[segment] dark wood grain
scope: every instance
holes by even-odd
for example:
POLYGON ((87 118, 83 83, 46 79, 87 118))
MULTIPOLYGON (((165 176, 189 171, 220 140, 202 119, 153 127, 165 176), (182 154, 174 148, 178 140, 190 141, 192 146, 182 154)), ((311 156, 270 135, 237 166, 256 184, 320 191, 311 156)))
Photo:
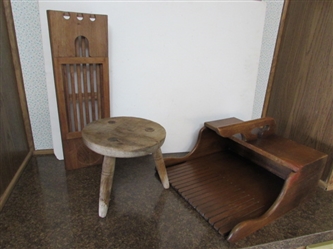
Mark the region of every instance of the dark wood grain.
POLYGON ((197 144, 187 156, 176 158, 165 158, 169 166, 167 169, 171 186, 187 201, 221 234, 227 234, 228 241, 235 242, 243 238, 280 217, 299 205, 316 187, 326 163, 327 155, 311 148, 274 134, 275 123, 273 118, 263 118, 245 122, 232 118, 233 119, 219 120, 205 123, 205 127, 201 129, 197 144), (262 131, 267 125, 272 128, 262 131), (239 133, 245 135, 239 137, 239 133), (220 147, 216 143, 221 143, 220 147))
POLYGON ((194 159, 178 165, 167 168, 170 183, 212 226, 222 234, 228 233, 232 228, 245 219, 257 217, 267 211, 276 199, 283 185, 283 181, 279 178, 249 161, 240 157, 235 154, 226 151, 215 153, 209 156, 194 159), (203 172, 206 172, 205 177, 201 177, 203 172))
POLYGON ((283 19, 278 36, 279 43, 274 56, 274 63, 271 70, 266 101, 264 108, 263 116, 270 116, 275 118, 277 125, 277 134, 288 138, 328 154, 327 162, 321 179, 325 182, 328 189, 333 189, 333 80, 333 2, 324 0, 310 1, 289 0, 284 8, 283 19))
POLYGON ((0 117, 1 121, 0 128, 0 137, 1 139, 0 146, 0 211, 3 206, 26 164, 31 156, 34 149, 30 124, 24 91, 23 80, 16 41, 13 17, 12 16, 10 1, 0 1, 0 33, 1 31, 0 40, 0 57, 1 55, 0 64, 0 117))

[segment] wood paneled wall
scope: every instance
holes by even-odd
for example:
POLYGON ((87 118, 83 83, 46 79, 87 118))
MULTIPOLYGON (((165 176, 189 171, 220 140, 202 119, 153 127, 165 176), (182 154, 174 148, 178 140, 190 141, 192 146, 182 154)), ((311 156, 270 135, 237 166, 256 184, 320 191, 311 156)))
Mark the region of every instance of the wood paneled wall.
POLYGON ((333 68, 333 1, 317 0, 286 0, 281 21, 280 29, 269 81, 263 113, 263 116, 269 116, 274 117, 277 123, 277 130, 278 134, 319 150, 330 155, 321 179, 328 189, 333 189, 333 68))
POLYGON ((25 97, 21 70, 19 58, 10 3, 10 1, 4 0, 0 2, 0 54, 0 108, 0 135, 1 139, 0 146, 0 200, 0 210, 1 210, 12 189, 24 167, 30 158, 34 149, 30 124, 25 97))

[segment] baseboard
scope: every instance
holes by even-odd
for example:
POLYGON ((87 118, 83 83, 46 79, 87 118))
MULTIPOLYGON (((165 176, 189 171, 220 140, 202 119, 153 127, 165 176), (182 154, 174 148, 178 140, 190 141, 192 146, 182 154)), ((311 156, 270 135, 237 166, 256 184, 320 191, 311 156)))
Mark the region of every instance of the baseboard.
POLYGON ((54 154, 54 150, 52 149, 45 149, 43 150, 35 150, 33 153, 34 156, 45 155, 52 155, 54 154))
POLYGON ((27 155, 18 169, 16 173, 12 179, 10 183, 0 198, 0 211, 1 211, 6 202, 10 195, 14 187, 22 173, 25 167, 28 163, 33 154, 33 153, 32 149, 27 155))
POLYGON ((174 152, 172 153, 161 153, 164 155, 162 156, 166 158, 175 157, 181 157, 185 156, 190 152, 174 152))

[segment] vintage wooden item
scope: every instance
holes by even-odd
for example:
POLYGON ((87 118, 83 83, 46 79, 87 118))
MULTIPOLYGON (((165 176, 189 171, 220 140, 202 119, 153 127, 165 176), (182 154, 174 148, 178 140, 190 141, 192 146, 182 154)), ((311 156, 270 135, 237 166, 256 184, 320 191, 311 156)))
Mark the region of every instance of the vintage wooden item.
POLYGON ((104 156, 101 178, 99 204, 99 216, 104 218, 107 214, 111 191, 116 158, 126 158, 137 157, 147 155, 152 153, 155 161, 157 170, 164 188, 169 188, 169 182, 161 150, 160 148, 164 142, 166 134, 165 129, 160 125, 152 121, 144 119, 131 117, 116 117, 112 118, 108 118, 95 121, 87 125, 82 132, 82 137, 85 144, 92 150, 104 156))
POLYGON ((235 118, 232 118, 209 122, 205 122, 205 126, 201 129, 197 143, 193 150, 184 157, 176 158, 164 158, 171 186, 176 189, 220 234, 228 234, 228 241, 234 242, 252 233, 276 219, 297 206, 317 185, 323 170, 327 155, 313 149, 276 135, 275 130, 275 121, 271 118, 265 118, 244 122, 235 118))
POLYGON ((332 81, 333 77, 332 63, 333 53, 333 1, 325 1, 285 0, 278 38, 266 94, 263 116, 271 116, 276 120, 277 126, 276 133, 310 147, 328 154, 327 162, 320 181, 322 187, 328 190, 333 190, 333 85, 332 81))
POLYGON ((103 15, 87 14, 70 12, 52 11, 47 11, 48 16, 50 39, 52 54, 58 108, 64 156, 66 169, 75 169, 91 165, 97 164, 102 162, 102 157, 88 149, 83 143, 81 137, 81 131, 86 124, 98 119, 110 116, 109 86, 108 65, 108 41, 107 16, 103 15))

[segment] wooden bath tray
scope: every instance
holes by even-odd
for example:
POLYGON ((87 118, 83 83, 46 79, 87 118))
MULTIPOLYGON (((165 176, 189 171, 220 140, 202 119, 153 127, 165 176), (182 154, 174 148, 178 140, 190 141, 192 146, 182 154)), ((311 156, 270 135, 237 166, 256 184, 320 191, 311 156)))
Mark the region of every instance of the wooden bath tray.
POLYGON ((244 122, 235 118, 231 118, 222 120, 207 122, 200 132, 197 143, 193 150, 184 157, 176 158, 164 158, 171 186, 187 201, 221 234, 227 234, 228 241, 233 242, 241 239, 273 221, 298 205, 316 187, 321 175, 327 155, 287 139, 275 135, 275 121, 271 118, 265 118, 244 122))

